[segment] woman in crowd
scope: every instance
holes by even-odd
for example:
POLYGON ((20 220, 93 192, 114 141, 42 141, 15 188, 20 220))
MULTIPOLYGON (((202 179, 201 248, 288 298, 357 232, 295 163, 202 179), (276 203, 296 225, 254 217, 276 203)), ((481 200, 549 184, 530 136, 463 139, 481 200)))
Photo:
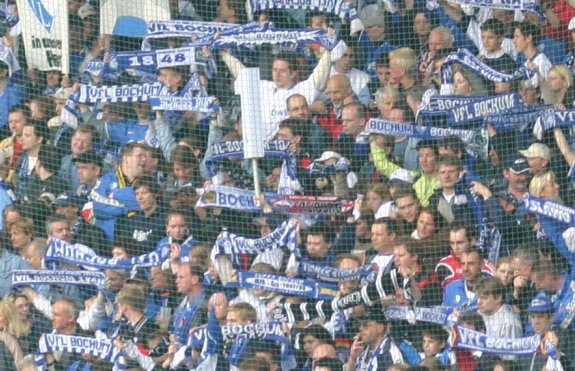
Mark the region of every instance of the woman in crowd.
POLYGON ((573 85, 573 77, 571 72, 565 65, 554 65, 549 71, 547 81, 547 85, 550 91, 549 101, 555 103, 555 107, 559 109, 569 109, 573 108, 575 99, 575 88, 573 85))
POLYGON ((376 219, 380 216, 379 209, 383 205, 391 199, 387 185, 382 183, 373 183, 368 186, 367 191, 365 197, 365 203, 369 209, 371 209, 374 214, 376 219))
POLYGON ((32 220, 28 218, 23 218, 13 222, 13 223, 8 226, 8 232, 10 236, 11 247, 13 251, 18 253, 24 257, 25 253, 25 249, 28 245, 33 239, 35 234, 35 228, 34 224, 32 220))
POLYGON ((0 341, 9 349, 15 364, 19 362, 23 356, 22 348, 23 349, 29 350, 30 346, 25 344, 22 340, 25 336, 27 331, 25 325, 21 320, 13 303, 7 300, 2 300, 0 303, 0 341))

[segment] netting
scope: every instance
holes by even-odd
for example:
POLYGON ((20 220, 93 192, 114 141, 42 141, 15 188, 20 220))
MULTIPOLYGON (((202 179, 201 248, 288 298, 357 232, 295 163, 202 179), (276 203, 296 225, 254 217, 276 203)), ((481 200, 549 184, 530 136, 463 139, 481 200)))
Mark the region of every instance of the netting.
POLYGON ((27 370, 332 370, 575 370, 574 295, 575 208, 574 204, 575 120, 574 53, 575 5, 572 1, 410 0, 1 0, 0 5, 0 335, 0 370, 27 370))

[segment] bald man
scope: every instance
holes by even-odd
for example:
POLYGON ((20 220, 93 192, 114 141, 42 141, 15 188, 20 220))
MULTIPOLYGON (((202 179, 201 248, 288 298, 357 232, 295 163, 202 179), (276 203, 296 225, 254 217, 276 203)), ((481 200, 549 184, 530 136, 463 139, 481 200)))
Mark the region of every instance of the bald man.
POLYGON ((365 105, 368 105, 371 99, 371 95, 368 86, 371 80, 370 75, 353 67, 354 49, 350 47, 348 47, 343 54, 333 65, 330 72, 330 77, 337 75, 343 75, 349 78, 353 92, 358 98, 361 103, 365 105))
POLYGON ((325 128, 334 143, 336 142, 342 130, 341 116, 343 107, 349 101, 355 99, 350 81, 348 77, 344 75, 334 75, 328 80, 327 85, 326 92, 329 99, 327 107, 316 100, 311 111, 320 113, 317 119, 318 124, 325 128))

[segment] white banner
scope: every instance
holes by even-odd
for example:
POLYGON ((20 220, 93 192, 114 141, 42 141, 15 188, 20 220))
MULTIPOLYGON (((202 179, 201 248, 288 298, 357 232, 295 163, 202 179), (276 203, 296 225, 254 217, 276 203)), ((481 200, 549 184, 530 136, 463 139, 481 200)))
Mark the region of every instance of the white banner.
POLYGON ((25 53, 29 68, 36 68, 41 71, 60 70, 65 74, 69 74, 68 13, 67 5, 64 7, 61 0, 17 0, 17 5, 25 48, 25 53))
POLYGON ((128 22, 132 19, 137 18, 143 21, 145 25, 142 36, 145 36, 147 25, 151 20, 171 20, 170 13, 169 0, 100 0, 100 34, 112 34, 116 25, 116 21, 120 18, 121 21, 128 22))

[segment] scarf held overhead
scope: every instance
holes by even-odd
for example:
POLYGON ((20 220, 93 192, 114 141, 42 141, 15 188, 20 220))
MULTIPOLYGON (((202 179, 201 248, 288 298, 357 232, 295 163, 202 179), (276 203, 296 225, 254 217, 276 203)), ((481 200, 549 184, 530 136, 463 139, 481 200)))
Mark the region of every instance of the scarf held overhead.
POLYGON ((100 257, 91 249, 86 246, 77 243, 73 244, 54 238, 53 237, 47 249, 45 258, 47 262, 54 261, 62 261, 67 263, 80 265, 86 267, 101 269, 115 269, 122 270, 129 269, 136 265, 142 267, 150 267, 160 265, 169 257, 169 247, 164 245, 149 253, 130 258, 114 258, 100 257))

